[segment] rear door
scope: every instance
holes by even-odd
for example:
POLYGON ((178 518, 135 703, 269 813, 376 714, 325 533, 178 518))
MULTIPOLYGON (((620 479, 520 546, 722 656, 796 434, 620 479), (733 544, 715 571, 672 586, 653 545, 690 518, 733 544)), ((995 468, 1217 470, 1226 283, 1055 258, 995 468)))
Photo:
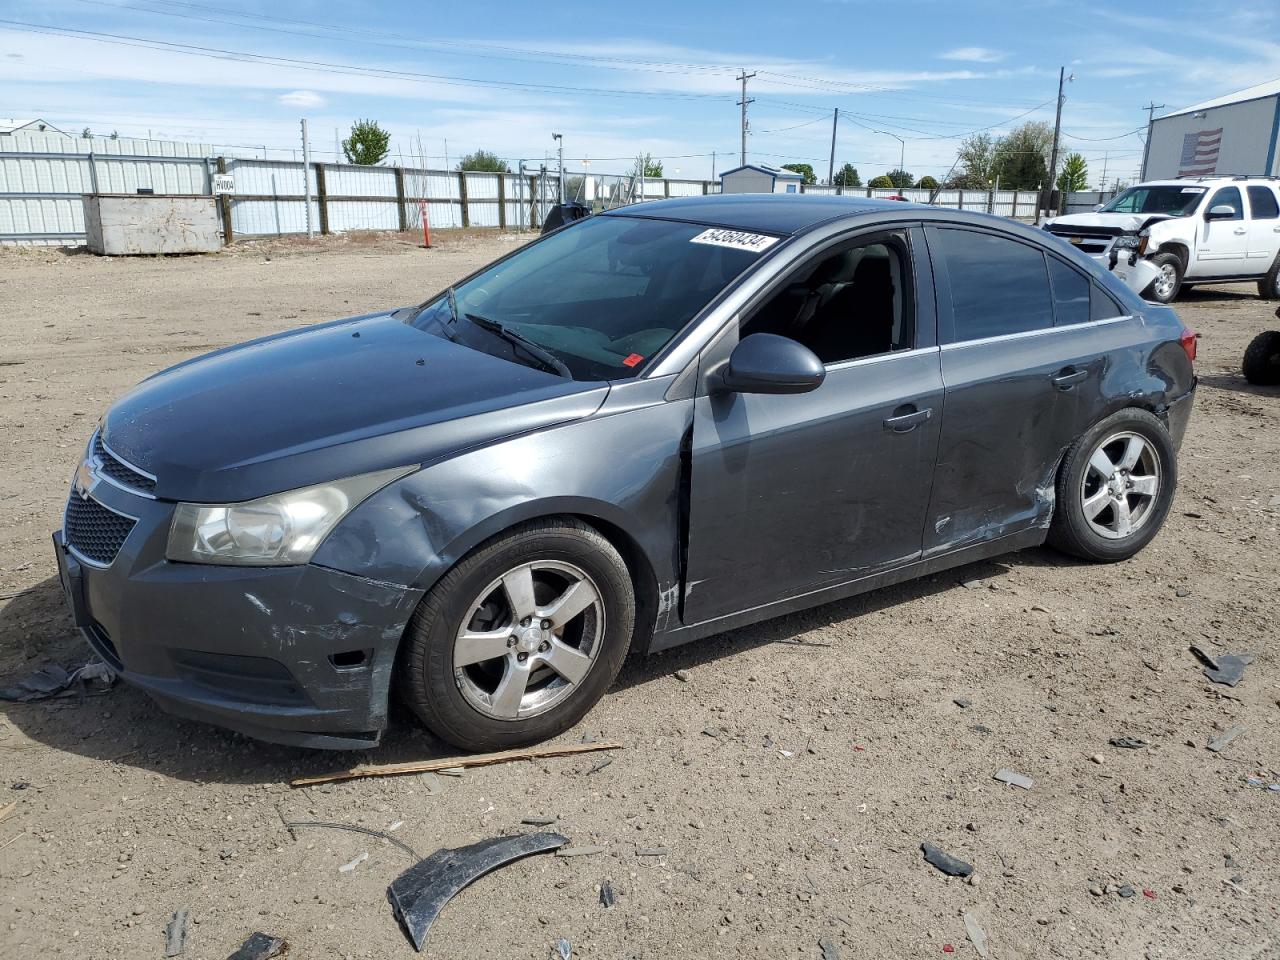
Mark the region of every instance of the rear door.
POLYGON ((1250 271, 1247 254, 1249 229, 1246 209, 1240 187, 1230 186, 1218 188, 1202 208, 1196 259, 1199 265, 1194 271, 1194 276, 1217 277, 1248 275, 1250 271), (1209 212, 1216 207, 1227 207, 1234 211, 1231 219, 1208 220, 1209 212))
POLYGON ((938 289, 938 311, 945 404, 932 500, 925 526, 925 556, 1044 526, 1051 517, 1057 466, 1067 447, 1106 411, 1102 384, 1120 341, 1105 328, 1124 322, 1120 306, 1075 266, 1029 242, 999 233, 956 227, 928 227, 927 231, 938 289))
POLYGON ((942 384, 935 336, 934 301, 922 229, 915 227, 838 241, 803 261, 745 313, 742 321, 704 351, 694 415, 684 622, 699 623, 854 579, 919 557, 941 416, 942 384), (740 336, 758 332, 790 336, 814 350, 827 366, 826 380, 814 391, 794 396, 708 392, 709 374, 725 361, 740 336))
POLYGON ((1249 203, 1250 217, 1248 224, 1248 257, 1250 274, 1264 274, 1280 254, 1280 206, 1275 188, 1264 184, 1247 186, 1247 199, 1249 203))

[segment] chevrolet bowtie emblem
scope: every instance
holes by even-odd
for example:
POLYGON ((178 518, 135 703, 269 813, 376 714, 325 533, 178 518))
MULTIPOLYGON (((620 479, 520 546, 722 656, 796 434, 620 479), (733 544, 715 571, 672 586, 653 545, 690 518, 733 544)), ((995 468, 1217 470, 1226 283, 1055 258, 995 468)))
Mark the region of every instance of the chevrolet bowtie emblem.
POLYGON ((83 499, 87 499, 99 481, 92 457, 86 457, 77 468, 73 483, 74 491, 83 499))

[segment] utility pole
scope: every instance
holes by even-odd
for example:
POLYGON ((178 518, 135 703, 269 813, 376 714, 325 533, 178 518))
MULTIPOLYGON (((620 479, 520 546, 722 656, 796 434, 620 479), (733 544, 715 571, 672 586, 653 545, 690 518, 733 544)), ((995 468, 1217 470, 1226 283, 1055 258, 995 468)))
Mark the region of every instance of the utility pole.
POLYGON ((565 188, 563 148, 563 138, 561 133, 552 133, 553 139, 558 142, 558 191, 559 203, 565 203, 565 198, 564 194, 565 188))
MULTIPOLYGON (((1054 132, 1047 182, 1043 190, 1040 206, 1046 210, 1054 187, 1061 130, 1061 118, 1064 99, 1064 83, 1074 80, 1074 72, 1068 80, 1064 67, 1060 67, 1060 74, 1054 132)), ((1040 210, 1037 210, 1036 224, 1040 223, 1040 210)))
POLYGON ((311 189, 311 172, 310 152, 306 118, 301 118, 301 127, 302 146, 303 156, 303 174, 305 194, 305 207, 306 229, 308 238, 314 237, 314 233, 311 209, 312 194, 311 189))
POLYGON ((837 129, 839 114, 839 109, 836 107, 833 114, 831 149, 829 162, 828 185, 833 185, 837 129))
POLYGON ((1104 151, 1104 162, 1103 171, 1099 186, 1100 192, 1105 194, 1107 179, 1107 172, 1109 157, 1109 151, 1104 151))
POLYGON ((717 158, 716 151, 712 151, 711 178, 713 182, 716 178, 716 174, 717 158))
POLYGON ((1141 170, 1139 177, 1140 181, 1146 179, 1149 153, 1152 135, 1154 111, 1165 107, 1164 103, 1157 105, 1151 100, 1145 108, 1148 113, 1148 120, 1146 141, 1144 147, 1141 170))
POLYGON ((755 101, 746 97, 747 81, 756 76, 755 72, 748 74, 743 68, 737 78, 741 83, 741 98, 738 102, 741 108, 741 146, 740 165, 746 166, 746 148, 748 128, 747 111, 748 105, 755 101))

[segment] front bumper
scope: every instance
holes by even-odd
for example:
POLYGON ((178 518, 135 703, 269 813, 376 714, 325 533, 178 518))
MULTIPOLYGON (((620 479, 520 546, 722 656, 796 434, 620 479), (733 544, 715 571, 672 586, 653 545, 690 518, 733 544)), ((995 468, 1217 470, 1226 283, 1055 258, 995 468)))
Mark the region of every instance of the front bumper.
POLYGON ((146 691, 164 710, 271 741, 311 747, 360 748, 376 744, 386 723, 390 677, 400 638, 422 592, 312 565, 284 567, 240 567, 174 563, 163 559, 173 505, 100 484, 90 495, 103 507, 137 520, 111 563, 95 563, 69 545, 63 531, 53 534, 60 574, 77 625, 93 649, 126 681, 146 691))

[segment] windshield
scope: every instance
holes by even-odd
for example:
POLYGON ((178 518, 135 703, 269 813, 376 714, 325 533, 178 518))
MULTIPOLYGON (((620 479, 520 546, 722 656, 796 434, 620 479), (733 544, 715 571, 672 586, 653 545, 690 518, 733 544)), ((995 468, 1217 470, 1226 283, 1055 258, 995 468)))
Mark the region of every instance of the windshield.
POLYGON ((562 367, 576 380, 632 378, 712 299, 778 240, 774 237, 682 223, 625 216, 591 217, 538 241, 453 289, 454 306, 445 292, 408 320, 413 326, 519 362, 551 370, 562 367))
POLYGON ((1208 188, 1197 186, 1161 185, 1157 186, 1138 186, 1129 188, 1102 207, 1100 212, 1115 213, 1159 214, 1182 217, 1190 215, 1208 188))

